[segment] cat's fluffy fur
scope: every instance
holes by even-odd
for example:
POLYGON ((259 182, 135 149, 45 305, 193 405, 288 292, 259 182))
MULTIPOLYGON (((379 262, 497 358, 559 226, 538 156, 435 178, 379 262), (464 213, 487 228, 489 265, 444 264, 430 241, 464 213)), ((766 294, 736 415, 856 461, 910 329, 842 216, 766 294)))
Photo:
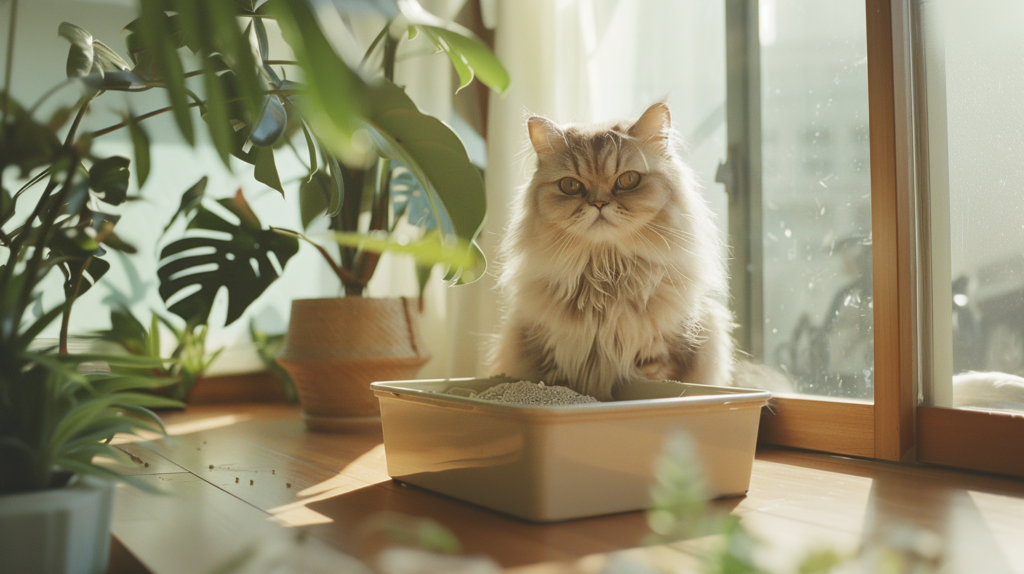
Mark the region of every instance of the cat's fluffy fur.
POLYGON ((514 218, 501 247, 499 287, 505 299, 503 325, 491 355, 491 373, 561 384, 603 400, 610 400, 615 386, 637 378, 666 379, 717 385, 731 384, 733 367, 732 315, 719 301, 728 286, 724 253, 712 211, 698 192, 693 172, 676 156, 668 106, 658 102, 637 120, 597 126, 559 125, 539 116, 528 119, 530 137, 539 162, 531 183, 518 197, 514 218), (641 175, 637 188, 627 191, 616 186, 617 177, 631 170, 641 175), (561 179, 576 178, 586 189, 571 196, 560 189, 561 179))

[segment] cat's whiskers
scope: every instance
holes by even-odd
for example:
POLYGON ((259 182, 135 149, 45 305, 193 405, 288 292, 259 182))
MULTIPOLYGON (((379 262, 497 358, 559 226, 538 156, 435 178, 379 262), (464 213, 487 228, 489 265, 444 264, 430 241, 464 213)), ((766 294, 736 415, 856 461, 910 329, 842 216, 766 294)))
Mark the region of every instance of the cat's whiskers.
POLYGON ((697 243, 695 234, 681 230, 676 230, 653 223, 650 223, 645 226, 653 232, 669 236, 684 242, 694 247, 697 243))
POLYGON ((684 237, 688 239, 695 239, 698 235, 689 231, 674 228, 658 224, 652 221, 645 224, 649 227, 655 228, 680 237, 684 237))
POLYGON ((656 235, 665 242, 667 247, 671 250, 672 248, 678 249, 690 255, 697 256, 697 254, 680 243, 685 240, 688 244, 693 245, 693 241, 688 241, 684 238, 673 238, 678 240, 676 241, 669 241, 669 238, 662 232, 652 227, 648 227, 647 230, 656 235))
POLYGON ((558 247, 561 243, 569 241, 571 237, 563 232, 562 230, 555 228, 542 233, 532 238, 534 243, 548 243, 548 246, 544 249, 535 255, 544 255, 549 251, 558 247), (549 236, 553 235, 559 236, 552 242, 548 242, 549 236))

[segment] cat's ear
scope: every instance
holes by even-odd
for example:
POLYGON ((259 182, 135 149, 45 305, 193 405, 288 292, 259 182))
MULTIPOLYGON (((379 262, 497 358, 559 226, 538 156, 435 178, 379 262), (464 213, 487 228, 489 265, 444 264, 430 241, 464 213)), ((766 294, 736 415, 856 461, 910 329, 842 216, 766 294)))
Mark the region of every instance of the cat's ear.
POLYGON ((658 102, 649 107, 629 129, 628 133, 639 140, 640 144, 655 143, 667 147, 671 130, 671 116, 668 106, 663 102, 658 102))
POLYGON ((541 116, 533 116, 528 119, 528 126, 530 139, 535 151, 539 154, 554 152, 554 146, 558 143, 564 141, 564 136, 556 124, 550 120, 541 116))

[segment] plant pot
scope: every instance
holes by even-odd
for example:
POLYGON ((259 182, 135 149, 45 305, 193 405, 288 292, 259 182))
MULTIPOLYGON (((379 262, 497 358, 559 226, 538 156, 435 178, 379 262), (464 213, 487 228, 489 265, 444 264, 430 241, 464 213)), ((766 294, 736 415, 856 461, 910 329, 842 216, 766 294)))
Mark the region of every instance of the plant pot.
POLYGON ((431 356, 423 353, 417 327, 418 314, 413 303, 404 298, 384 299, 347 297, 326 299, 293 300, 285 348, 278 360, 293 378, 303 408, 306 425, 311 430, 339 432, 380 427, 380 406, 370 387, 371 382, 414 378, 431 356))
POLYGON ((113 482, 86 477, 67 487, 0 496, 0 569, 6 574, 98 574, 106 572, 110 549, 110 529, 115 487, 113 482))

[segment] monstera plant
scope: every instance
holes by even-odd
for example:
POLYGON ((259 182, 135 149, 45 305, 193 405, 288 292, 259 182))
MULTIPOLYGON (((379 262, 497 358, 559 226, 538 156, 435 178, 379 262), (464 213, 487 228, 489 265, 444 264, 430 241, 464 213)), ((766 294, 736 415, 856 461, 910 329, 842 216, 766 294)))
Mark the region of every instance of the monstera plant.
MULTIPOLYGON (((229 294, 227 322, 233 322, 278 275, 273 260, 282 268, 298 248, 286 239, 304 239, 313 243, 344 286, 346 295, 361 296, 383 250, 411 253, 426 265, 438 262, 450 265, 449 278, 469 282, 480 276, 484 260, 474 243, 486 213, 483 180, 457 135, 441 121, 420 111, 403 89, 393 82, 399 43, 421 35, 449 56, 464 87, 477 76, 486 85, 503 92, 509 85, 508 75, 484 43, 463 27, 435 18, 412 1, 338 2, 340 16, 354 4, 380 13, 389 20, 363 56, 364 64, 380 53, 379 73, 354 72, 337 53, 321 27, 324 21, 304 1, 240 2, 244 7, 230 18, 247 21, 242 50, 228 58, 232 47, 197 40, 220 14, 203 1, 167 2, 166 11, 147 12, 128 29, 165 30, 163 51, 174 64, 163 66, 180 77, 166 84, 184 83, 188 75, 180 57, 190 58, 203 68, 190 74, 204 77, 206 100, 191 102, 182 97, 172 105, 183 134, 192 130, 189 107, 198 107, 221 157, 229 167, 231 157, 251 165, 254 179, 285 194, 277 166, 280 153, 296 154, 309 173, 296 184, 303 227, 325 216, 335 234, 327 240, 345 245, 336 259, 321 245, 297 231, 263 228, 241 194, 218 202, 241 222, 229 222, 203 205, 201 184, 187 191, 178 214, 189 219, 188 229, 227 232, 231 239, 199 233, 168 245, 160 255, 168 261, 160 270, 162 296, 167 301, 186 289, 195 291, 171 304, 170 310, 186 319, 208 315, 216 292, 225 287, 229 294), (296 59, 275 61, 268 51, 267 19, 275 19, 296 59), (246 109, 244 96, 253 94, 252 79, 241 82, 240 77, 255 74, 259 109, 246 109), (408 223, 427 233, 393 235, 398 223, 408 223), (169 16, 170 9, 183 3, 192 7, 169 16), (301 83, 285 79, 289 70, 303 78, 301 83), (188 255, 189 250, 200 248, 202 254, 188 255), (202 266, 206 271, 185 274, 202 266)), ((141 49, 147 44, 129 41, 141 49)))
POLYGON ((311 422, 327 417, 323 429, 339 416, 371 423, 378 413, 367 383, 379 379, 412 376, 428 358, 416 336, 415 312, 404 299, 370 300, 361 297, 385 250, 413 255, 423 282, 434 264, 446 265, 448 281, 468 283, 481 276, 485 263, 475 241, 483 224, 486 208, 483 178, 457 135, 440 120, 423 112, 393 79, 401 43, 414 41, 427 44, 449 56, 462 88, 477 78, 492 90, 505 91, 509 76, 485 44, 467 29, 427 13, 413 0, 333 1, 286 0, 217 2, 198 0, 143 0, 140 18, 127 26, 132 89, 164 88, 172 105, 150 113, 171 112, 184 139, 194 142, 196 115, 201 118, 219 157, 229 169, 248 171, 259 182, 287 196, 297 196, 303 230, 264 227, 241 192, 216 201, 205 196, 205 180, 188 188, 174 217, 186 220, 184 236, 165 245, 160 252, 160 293, 171 312, 190 322, 207 322, 218 292, 227 291, 226 323, 235 322, 281 273, 304 240, 322 255, 343 286, 346 298, 294 302, 289 338, 281 362, 293 376, 311 422), (339 37, 357 38, 347 26, 369 14, 386 23, 356 64, 345 59, 334 40, 339 37), (294 155, 307 172, 298 182, 284 183, 278 169, 283 154, 294 155), (394 355, 383 362, 365 342, 380 339, 379 329, 389 331, 382 346, 394 355), (283 60, 268 52, 277 31, 292 53, 283 60), (360 380, 347 385, 324 376, 354 370, 362 372, 360 380), (305 229, 324 217, 330 232, 307 237, 305 229), (363 361, 355 367, 338 363, 354 358, 363 361))

